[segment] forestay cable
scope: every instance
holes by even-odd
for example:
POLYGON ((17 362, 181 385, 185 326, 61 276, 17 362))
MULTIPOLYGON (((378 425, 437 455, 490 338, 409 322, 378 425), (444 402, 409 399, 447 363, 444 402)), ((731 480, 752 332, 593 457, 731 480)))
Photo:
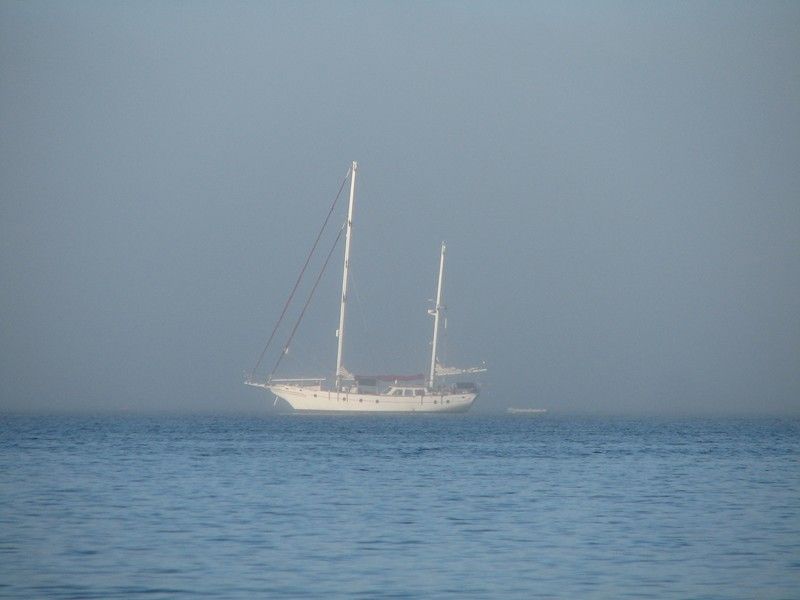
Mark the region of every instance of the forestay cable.
POLYGON ((313 255, 327 225, 347 181, 351 174, 352 167, 350 167, 340 186, 339 190, 331 206, 323 224, 306 259, 304 264, 292 289, 285 303, 278 319, 252 371, 251 377, 254 379, 257 371, 281 323, 296 292, 313 255))
POLYGON ((278 368, 283 358, 287 353, 290 345, 298 327, 303 318, 318 285, 326 269, 332 255, 345 229, 345 224, 343 224, 338 233, 326 258, 310 292, 301 312, 296 321, 288 339, 272 370, 268 376, 267 381, 271 380, 272 376, 278 368))

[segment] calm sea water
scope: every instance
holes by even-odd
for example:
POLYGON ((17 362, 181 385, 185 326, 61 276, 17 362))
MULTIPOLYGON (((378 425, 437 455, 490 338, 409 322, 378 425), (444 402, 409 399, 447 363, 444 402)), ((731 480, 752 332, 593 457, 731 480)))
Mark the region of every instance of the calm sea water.
POLYGON ((338 417, 288 415, 267 417, 1 417, 0 422, 0 597, 45 598, 170 598, 337 597, 390 598, 800 598, 800 420, 617 420, 490 416, 338 417))

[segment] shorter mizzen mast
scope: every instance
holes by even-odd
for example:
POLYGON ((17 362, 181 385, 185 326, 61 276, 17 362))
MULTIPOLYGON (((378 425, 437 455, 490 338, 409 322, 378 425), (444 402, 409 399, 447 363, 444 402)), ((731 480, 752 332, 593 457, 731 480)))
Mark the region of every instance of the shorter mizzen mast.
POLYGON ((344 262, 340 310, 339 325, 337 332, 338 343, 337 348, 337 358, 335 376, 335 389, 339 391, 342 378, 342 366, 344 331, 346 306, 349 275, 350 250, 352 223, 354 203, 356 174, 357 170, 357 162, 353 160, 351 170, 351 180, 349 201, 346 228, 344 262))
POLYGON ((439 323, 441 310, 444 308, 441 303, 442 298, 443 276, 446 246, 442 241, 438 279, 436 301, 435 308, 428 311, 434 318, 434 326, 432 346, 430 372, 428 382, 428 388, 433 389, 435 383, 435 379, 437 359, 437 350, 439 323))

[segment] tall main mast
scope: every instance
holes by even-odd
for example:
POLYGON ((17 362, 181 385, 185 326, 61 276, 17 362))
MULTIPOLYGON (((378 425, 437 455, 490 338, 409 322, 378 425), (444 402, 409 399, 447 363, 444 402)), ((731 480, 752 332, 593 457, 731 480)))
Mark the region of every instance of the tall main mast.
POLYGON ((342 360, 346 304, 349 273, 350 247, 355 190, 355 186, 357 167, 357 162, 353 161, 351 169, 351 180, 346 229, 344 261, 339 326, 337 333, 338 341, 335 377, 336 389, 339 390, 342 377, 342 360))
POLYGON ((429 388, 433 388, 435 381, 435 375, 437 351, 439 323, 441 310, 444 308, 441 303, 442 299, 443 275, 446 247, 445 243, 442 241, 440 260, 435 308, 428 312, 434 316, 434 326, 431 357, 430 371, 428 383, 429 388))

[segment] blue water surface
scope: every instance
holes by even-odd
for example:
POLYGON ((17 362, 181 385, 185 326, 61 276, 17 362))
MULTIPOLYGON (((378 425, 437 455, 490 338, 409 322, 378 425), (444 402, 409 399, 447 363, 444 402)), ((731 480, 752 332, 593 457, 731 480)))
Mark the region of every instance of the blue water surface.
POLYGON ((787 419, 589 419, 468 415, 460 416, 69 417, 7 416, 0 418, 0 598, 331 598, 800 598, 800 420, 787 419))

